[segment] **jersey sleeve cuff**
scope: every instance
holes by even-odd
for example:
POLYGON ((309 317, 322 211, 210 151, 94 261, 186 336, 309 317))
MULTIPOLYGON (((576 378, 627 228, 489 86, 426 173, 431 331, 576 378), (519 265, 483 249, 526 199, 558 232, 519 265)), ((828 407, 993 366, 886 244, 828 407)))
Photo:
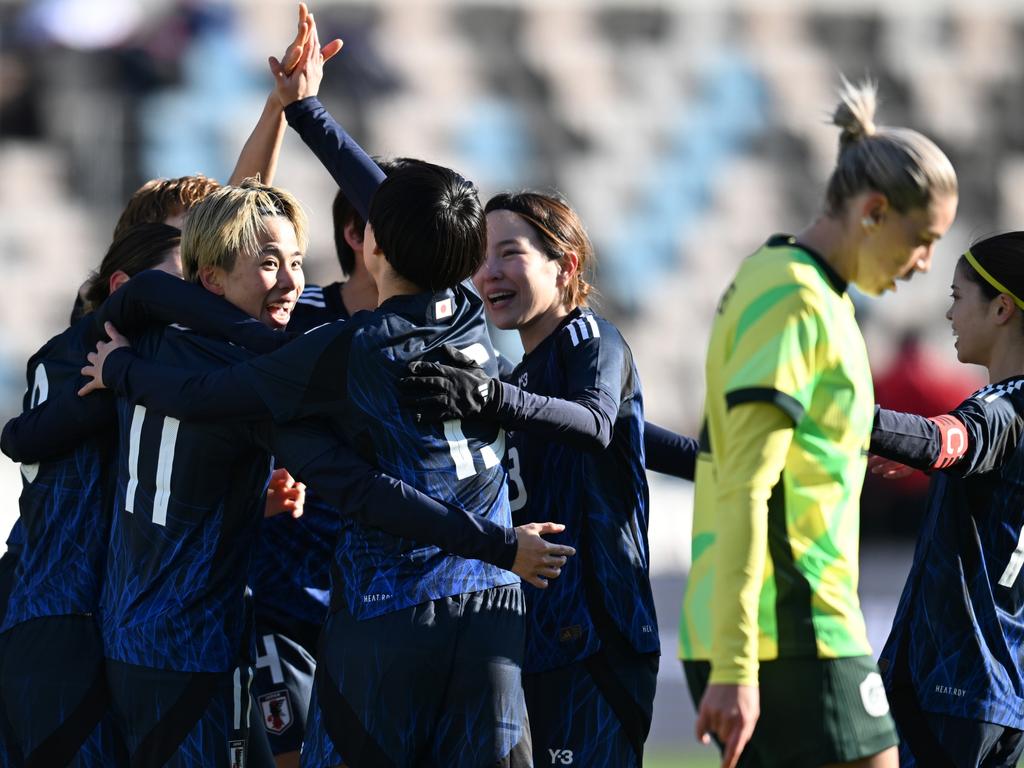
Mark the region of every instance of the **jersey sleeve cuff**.
POLYGON ((284 113, 288 123, 291 125, 302 116, 313 111, 321 105, 317 96, 310 96, 291 103, 284 108, 284 113))
POLYGON ((752 387, 730 391, 726 395, 726 402, 728 409, 746 403, 768 403, 776 406, 792 420, 795 425, 799 423, 805 414, 804 406, 792 396, 770 387, 752 387))
POLYGON ((112 351, 107 357, 104 362, 102 376, 104 386, 121 394, 124 394, 124 381, 128 368, 137 355, 128 347, 122 347, 112 351))
POLYGON ((720 665, 712 661, 712 668, 708 684, 729 685, 740 685, 756 687, 759 685, 758 676, 758 666, 756 662, 753 666, 744 665, 738 666, 734 664, 720 665))

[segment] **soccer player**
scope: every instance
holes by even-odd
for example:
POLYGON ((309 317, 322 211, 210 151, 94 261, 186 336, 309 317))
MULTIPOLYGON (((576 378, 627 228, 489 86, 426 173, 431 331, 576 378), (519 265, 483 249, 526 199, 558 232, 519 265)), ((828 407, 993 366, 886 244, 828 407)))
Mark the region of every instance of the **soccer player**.
POLYGON ((508 466, 514 519, 551 518, 567 525, 561 538, 579 551, 548 590, 527 589, 527 642, 524 681, 536 765, 639 766, 651 720, 660 648, 648 570, 648 493, 644 467, 644 418, 640 381, 628 346, 616 328, 586 306, 590 286, 584 277, 593 260, 593 250, 579 217, 563 200, 538 192, 499 195, 487 203, 488 257, 473 278, 492 322, 501 329, 518 329, 526 352, 523 361, 501 382, 430 362, 413 364, 404 385, 437 390, 408 401, 421 417, 486 419, 509 429, 508 466))
MULTIPOLYGON (((1020 654, 1024 633, 1024 587, 1020 574, 1024 558, 1021 534, 1024 526, 1024 295, 1024 232, 1012 232, 987 238, 971 246, 957 262, 952 283, 952 304, 946 315, 952 325, 959 361, 987 367, 990 382, 950 412, 930 419, 881 409, 876 415, 870 450, 880 455, 933 473, 927 512, 891 632, 879 662, 900 736, 900 766, 1013 768, 1024 752, 1024 663, 1020 654)), ((872 471, 893 471, 885 465, 872 471)))
POLYGON ((910 129, 875 127, 875 86, 845 83, 833 121, 841 128, 839 158, 828 185, 825 211, 796 237, 777 235, 744 261, 722 298, 712 328, 706 365, 705 450, 698 459, 693 535, 693 562, 684 599, 680 643, 691 694, 699 704, 698 737, 714 734, 724 743, 723 766, 734 766, 753 730, 748 752, 755 765, 797 767, 831 765, 895 766, 896 736, 882 684, 868 644, 857 595, 859 497, 872 421, 873 397, 868 362, 847 289, 851 281, 871 296, 895 287, 895 280, 929 268, 935 242, 950 228, 958 201, 956 176, 948 159, 929 139, 910 129))
MULTIPOLYGON (((110 525, 109 468, 113 453, 115 415, 109 392, 86 398, 75 397, 83 354, 98 340, 90 318, 85 318, 48 342, 28 361, 25 413, 7 424, 2 437, 3 452, 22 465, 23 491, 19 500, 20 516, 13 533, 17 555, 0 636, 0 721, 5 721, 12 750, 28 765, 62 766, 66 765, 101 766, 121 764, 120 748, 110 722, 105 719, 108 697, 100 635, 96 620, 110 525), (59 413, 50 412, 58 431, 78 433, 60 436, 66 444, 53 446, 46 439, 56 430, 39 425, 47 417, 40 406, 51 397, 60 401, 62 393, 68 394, 59 413)), ((143 224, 127 228, 112 245, 86 290, 89 301, 102 301, 106 294, 139 271, 154 268, 180 274, 179 230, 163 224, 143 224)))
MULTIPOLYGON (((116 496, 101 609, 103 641, 114 711, 126 739, 133 765, 234 766, 247 749, 250 636, 243 600, 250 549, 264 511, 264 495, 271 469, 266 437, 254 436, 261 426, 245 422, 186 422, 120 399, 116 496)), ((283 190, 249 182, 216 190, 191 210, 181 238, 184 278, 199 283, 271 328, 283 329, 303 284, 302 259, 306 242, 306 220, 297 201, 283 190)), ((136 345, 144 354, 171 365, 210 370, 248 357, 244 350, 176 326, 144 335, 136 345)))
MULTIPOLYGON (((340 532, 342 513, 313 490, 306 496, 302 516, 296 519, 281 515, 265 518, 253 552, 249 583, 253 591, 258 658, 252 687, 260 718, 279 768, 298 764, 315 669, 316 642, 327 616, 332 553, 340 532)), ((377 287, 361 259, 365 222, 339 189, 332 207, 336 254, 345 280, 321 287, 307 285, 293 309, 287 331, 302 333, 325 323, 347 320, 357 312, 377 307, 377 287)), ((378 163, 386 175, 399 165, 385 161, 378 163)))
MULTIPOLYGON (((438 351, 446 342, 467 350, 496 372, 479 298, 464 282, 483 258, 484 218, 473 187, 448 168, 413 162, 387 179, 323 109, 314 96, 323 61, 313 53, 304 69, 289 77, 276 68, 288 120, 317 151, 367 221, 363 255, 384 300, 376 311, 314 330, 279 351, 249 363, 171 386, 182 400, 209 403, 226 416, 270 411, 279 422, 308 416, 327 423, 388 472, 471 511, 480 524, 508 526, 510 516, 501 461, 503 433, 495 426, 449 423, 444 429, 422 426, 398 410, 396 381, 409 361, 438 351)), ((325 629, 303 765, 327 765, 387 758, 404 765, 420 759, 451 765, 500 764, 529 758, 519 669, 523 641, 522 596, 516 576, 484 563, 452 557, 436 547, 419 545, 430 535, 404 540, 371 527, 389 511, 383 508, 361 518, 346 518, 334 561, 332 612, 325 629)), ((112 366, 111 378, 133 390, 132 373, 147 370, 121 353, 105 358, 116 345, 102 345, 95 367, 112 366)), ((533 583, 557 577, 571 548, 558 547, 559 556, 547 556, 533 583)), ((290 455, 315 457, 323 450, 295 427, 290 455)), ((306 461, 286 461, 302 479, 306 461)))

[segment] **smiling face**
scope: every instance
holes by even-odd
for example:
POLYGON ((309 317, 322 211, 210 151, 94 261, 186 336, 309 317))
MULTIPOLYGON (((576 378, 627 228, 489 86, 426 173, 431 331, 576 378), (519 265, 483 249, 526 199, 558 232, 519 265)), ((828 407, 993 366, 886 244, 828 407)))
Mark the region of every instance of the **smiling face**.
POLYGON ((994 321, 995 303, 999 301, 999 297, 991 299, 987 298, 978 282, 970 274, 971 268, 962 258, 955 268, 951 291, 952 302, 945 316, 951 323, 959 362, 988 366, 990 359, 997 325, 994 321))
POLYGON ((564 288, 568 276, 560 260, 550 259, 542 249, 535 230, 518 214, 505 210, 497 210, 487 214, 487 248, 485 262, 472 278, 483 299, 489 318, 498 328, 518 330, 528 336, 534 327, 550 332, 569 311, 564 301, 564 288))
POLYGON ((223 296, 234 305, 274 330, 281 330, 286 327, 295 304, 304 287, 303 254, 298 244, 294 228, 289 219, 279 216, 263 217, 265 228, 259 239, 259 251, 256 255, 238 254, 231 272, 219 267, 212 267, 214 282, 220 286, 223 296))
POLYGON ((913 209, 902 214, 889 207, 879 213, 869 214, 868 219, 873 218, 878 222, 861 243, 858 252, 857 272, 853 282, 868 295, 879 295, 887 290, 896 290, 896 280, 908 280, 917 272, 927 272, 930 268, 936 242, 947 232, 955 217, 958 200, 955 195, 945 195, 932 200, 926 208, 913 209))

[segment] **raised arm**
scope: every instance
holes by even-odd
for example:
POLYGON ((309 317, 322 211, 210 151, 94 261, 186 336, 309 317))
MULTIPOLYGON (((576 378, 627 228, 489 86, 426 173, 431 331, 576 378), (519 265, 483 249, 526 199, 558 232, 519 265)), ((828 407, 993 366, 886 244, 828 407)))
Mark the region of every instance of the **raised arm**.
MULTIPOLYGON (((317 95, 325 59, 320 49, 316 28, 313 23, 311 33, 312 44, 307 46, 305 56, 292 73, 288 74, 275 58, 269 62, 277 84, 276 91, 288 122, 299 134, 329 172, 363 219, 367 221, 370 202, 376 189, 385 178, 383 171, 344 130, 319 102, 317 95)), ((335 45, 340 49, 340 41, 332 41, 324 50, 335 45)))
POLYGON ((272 184, 276 169, 286 127, 283 111, 279 100, 274 93, 270 93, 255 127, 243 146, 235 167, 228 181, 228 185, 238 185, 246 178, 257 177, 265 184, 272 184))
MULTIPOLYGON (((286 125, 281 102, 273 90, 269 95, 256 125, 244 145, 228 183, 237 186, 245 178, 258 176, 264 184, 271 185, 275 174, 286 125)), ((311 39, 313 26, 313 20, 304 3, 300 3, 298 9, 298 23, 295 37, 286 50, 282 58, 284 70, 289 73, 294 71, 311 39)), ((325 52, 325 61, 340 50, 340 41, 334 41, 325 52)))

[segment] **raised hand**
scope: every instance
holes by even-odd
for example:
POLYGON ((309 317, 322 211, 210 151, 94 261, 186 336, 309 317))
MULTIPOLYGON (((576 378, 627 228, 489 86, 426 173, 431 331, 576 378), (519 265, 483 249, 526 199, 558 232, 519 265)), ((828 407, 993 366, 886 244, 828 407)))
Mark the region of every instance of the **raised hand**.
POLYGON ((549 581, 558 577, 568 558, 575 554, 575 549, 569 546, 550 543, 543 539, 542 535, 562 532, 565 528, 563 524, 547 523, 531 523, 516 527, 518 546, 512 570, 526 582, 540 589, 547 588, 549 581))
MULTIPOLYGON (((303 48, 310 36, 313 27, 312 18, 305 3, 300 3, 298 10, 298 21, 296 37, 288 47, 280 62, 283 70, 286 74, 291 75, 302 58, 303 48)), ((342 44, 341 39, 335 39, 321 49, 324 62, 328 61, 341 50, 342 44)))
POLYGON ((108 321, 103 325, 110 341, 99 341, 95 351, 87 355, 88 364, 81 369, 81 373, 91 379, 78 392, 79 396, 84 396, 93 391, 107 388, 102 379, 103 365, 110 353, 116 349, 130 346, 128 339, 119 333, 114 325, 108 321))
MULTIPOLYGON (((323 72, 323 64, 339 52, 343 44, 340 39, 336 39, 321 48, 314 17, 310 12, 301 23, 302 27, 285 55, 285 64, 273 56, 268 59, 269 65, 275 80, 275 92, 283 107, 301 99, 317 95, 323 72), (289 70, 286 65, 294 58, 296 63, 289 70), (300 36, 303 41, 299 47, 300 36)), ((302 15, 302 10, 304 6, 300 6, 300 20, 302 15)))

